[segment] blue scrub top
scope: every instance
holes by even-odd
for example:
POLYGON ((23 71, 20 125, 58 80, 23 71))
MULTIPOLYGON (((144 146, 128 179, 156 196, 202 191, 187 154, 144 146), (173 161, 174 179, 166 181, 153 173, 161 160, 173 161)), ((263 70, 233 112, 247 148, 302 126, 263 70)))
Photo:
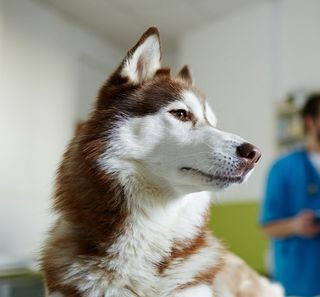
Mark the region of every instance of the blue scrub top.
MULTIPOLYGON (((320 175, 310 161, 305 150, 300 150, 289 154, 275 162, 270 171, 267 181, 264 199, 261 212, 260 221, 262 225, 275 221, 293 217, 305 209, 316 210, 320 210, 320 175)), ((319 236, 312 238, 303 238, 298 236, 294 236, 282 239, 273 239, 272 242, 274 265, 273 278, 284 286, 287 295, 302 296, 306 297, 320 295, 320 236, 319 236)))

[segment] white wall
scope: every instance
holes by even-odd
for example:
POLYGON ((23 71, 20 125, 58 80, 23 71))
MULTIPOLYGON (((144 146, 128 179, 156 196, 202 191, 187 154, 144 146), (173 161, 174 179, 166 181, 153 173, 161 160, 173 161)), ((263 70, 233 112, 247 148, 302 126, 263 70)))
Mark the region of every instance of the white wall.
POLYGON ((267 165, 273 156, 274 144, 272 140, 273 136, 271 87, 270 74, 271 70, 270 55, 270 19, 272 10, 269 3, 263 3, 248 7, 231 15, 224 19, 207 25, 188 34, 181 39, 179 50, 180 64, 187 63, 191 66, 197 86, 204 91, 218 117, 218 126, 222 129, 238 134, 255 144, 262 150, 263 156, 260 164, 247 184, 232 189, 222 194, 214 195, 219 197, 221 202, 232 199, 250 199, 259 197, 267 165))
POLYGON ((50 219, 48 215, 49 198, 51 194, 55 171, 65 147, 73 132, 76 121, 86 115, 88 107, 95 97, 98 88, 105 78, 122 58, 123 50, 72 22, 46 7, 29 0, 1 0, 0 5, 0 48, 1 105, 0 112, 1 145, 0 153, 0 263, 7 260, 24 261, 35 256, 40 243, 43 239, 43 231, 47 229, 50 219))
POLYGON ((320 90, 320 20, 319 16, 320 10, 320 1, 316 0, 310 0, 306 1, 300 0, 284 0, 276 3, 279 21, 279 30, 277 31, 279 43, 278 58, 278 75, 279 81, 276 94, 277 98, 283 98, 288 90, 295 89, 320 90))

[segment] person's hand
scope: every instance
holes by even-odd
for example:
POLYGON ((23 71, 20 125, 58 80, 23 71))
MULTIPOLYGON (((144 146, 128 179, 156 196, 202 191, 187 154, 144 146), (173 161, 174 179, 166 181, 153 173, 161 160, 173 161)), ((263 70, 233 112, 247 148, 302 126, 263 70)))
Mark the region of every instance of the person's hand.
POLYGON ((294 231, 294 233, 303 237, 313 237, 319 234, 320 234, 320 225, 315 223, 315 215, 312 211, 308 210, 303 210, 305 211, 300 212, 293 220, 292 222, 294 231))

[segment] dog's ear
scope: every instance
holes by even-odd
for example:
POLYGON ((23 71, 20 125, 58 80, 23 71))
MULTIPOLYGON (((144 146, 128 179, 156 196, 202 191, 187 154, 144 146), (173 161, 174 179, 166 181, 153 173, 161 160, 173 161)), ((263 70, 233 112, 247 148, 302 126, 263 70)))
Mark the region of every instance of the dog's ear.
POLYGON ((157 28, 151 27, 142 35, 140 39, 134 47, 130 49, 127 55, 118 69, 119 73, 123 78, 128 79, 131 83, 135 84, 139 84, 153 77, 156 72, 160 67, 161 53, 160 45, 159 32, 157 28))
POLYGON ((178 74, 178 77, 185 81, 187 83, 191 85, 193 84, 193 82, 191 72, 188 66, 189 65, 185 65, 180 71, 178 74))

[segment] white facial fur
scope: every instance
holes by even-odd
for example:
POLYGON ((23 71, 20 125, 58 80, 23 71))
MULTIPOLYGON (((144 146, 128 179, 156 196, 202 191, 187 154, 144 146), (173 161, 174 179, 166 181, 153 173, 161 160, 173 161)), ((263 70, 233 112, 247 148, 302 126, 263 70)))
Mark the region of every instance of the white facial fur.
POLYGON ((194 192, 224 188, 233 182, 232 178, 240 178, 241 174, 239 170, 240 160, 236 153, 236 148, 246 141, 241 138, 232 134, 220 131, 216 127, 217 120, 207 102, 202 102, 192 91, 186 91, 181 94, 181 99, 171 103, 155 114, 142 117, 137 117, 121 120, 113 131, 111 144, 101 162, 102 166, 107 170, 120 173, 126 183, 126 177, 133 173, 140 176, 144 183, 148 182, 150 184, 174 193, 184 194, 194 192), (181 121, 174 117, 169 110, 185 109, 194 115, 194 121, 181 121))

